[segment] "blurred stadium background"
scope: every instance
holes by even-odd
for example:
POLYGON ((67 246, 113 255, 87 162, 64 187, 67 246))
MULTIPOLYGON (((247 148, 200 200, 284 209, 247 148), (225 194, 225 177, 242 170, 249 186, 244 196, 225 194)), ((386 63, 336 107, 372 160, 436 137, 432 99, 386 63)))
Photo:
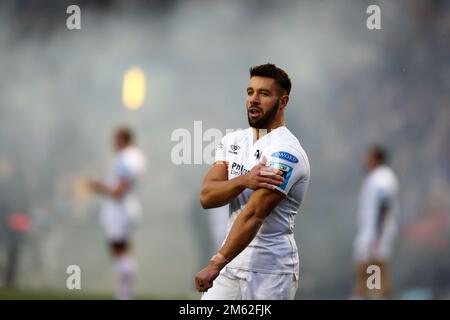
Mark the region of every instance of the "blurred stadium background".
POLYGON ((356 201, 362 177, 361 158, 366 146, 375 141, 386 144, 392 152, 392 165, 400 180, 401 227, 393 262, 395 294, 397 298, 450 299, 450 2, 445 0, 343 1, 200 1, 122 1, 118 0, 78 1, 19 0, 0 2, 0 298, 108 298, 113 296, 113 272, 98 220, 99 199, 86 192, 82 181, 89 175, 104 175, 111 155, 111 132, 119 124, 130 124, 137 132, 138 142, 149 158, 150 170, 140 185, 145 212, 135 238, 135 250, 140 266, 136 288, 139 299, 197 299, 192 278, 214 251, 206 214, 199 206, 198 193, 207 165, 174 165, 171 160, 171 150, 178 143, 170 140, 176 128, 186 128, 193 136, 194 121, 201 120, 203 128, 234 129, 247 127, 244 105, 249 66, 270 61, 287 70, 293 81, 292 97, 287 113, 287 125, 300 139, 310 158, 312 179, 306 200, 297 221, 296 237, 300 248, 301 278, 298 299, 347 299, 353 283, 352 241, 356 231, 356 201), (122 102, 123 76, 131 66, 138 66, 145 74, 147 91, 144 103, 138 110, 126 109, 122 102), (66 267, 72 264, 80 265, 82 272, 82 289, 74 293, 66 289, 66 267), (366 7, 377 3, 381 8, 381 30, 371 31, 366 28, 366 7), (81 30, 68 30, 66 9, 72 3, 81 7, 81 30))

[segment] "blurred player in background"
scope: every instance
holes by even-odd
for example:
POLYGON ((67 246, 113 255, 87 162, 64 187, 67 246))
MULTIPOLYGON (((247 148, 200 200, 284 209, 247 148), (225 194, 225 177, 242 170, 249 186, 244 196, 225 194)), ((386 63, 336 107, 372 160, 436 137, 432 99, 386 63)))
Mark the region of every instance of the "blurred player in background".
POLYGON ((389 264, 389 260, 392 252, 397 230, 398 202, 397 203, 398 185, 397 178, 392 170, 387 165, 388 155, 386 149, 378 145, 374 145, 367 150, 364 160, 364 169, 367 173, 360 193, 358 215, 358 232, 354 244, 354 257, 356 261, 356 281, 353 296, 356 299, 361 299, 369 297, 370 290, 375 297, 386 298, 391 294, 391 288, 389 264), (381 286, 379 290, 375 289, 369 290, 367 286, 367 280, 370 274, 367 273, 367 268, 371 265, 375 265, 380 268, 381 286))
POLYGON ((93 180, 89 181, 90 186, 93 191, 104 196, 105 200, 102 207, 100 217, 102 226, 106 235, 114 261, 117 275, 117 282, 116 295, 117 299, 124 300, 132 299, 132 283, 134 274, 137 266, 130 252, 130 240, 132 232, 138 219, 141 214, 141 205, 135 193, 139 178, 144 171, 146 166, 146 161, 144 155, 134 144, 134 138, 133 133, 129 128, 121 127, 116 130, 114 134, 114 146, 117 152, 114 158, 106 181, 93 180))
POLYGON ((309 181, 310 172, 308 159, 298 140, 285 126, 284 113, 289 100, 291 83, 287 73, 272 64, 264 64, 250 69, 250 80, 247 89, 246 110, 250 127, 244 130, 234 132, 226 135, 216 149, 215 163, 208 172, 203 183, 200 198, 203 208, 211 208, 230 204, 229 230, 225 241, 218 253, 213 256, 206 267, 196 274, 195 283, 197 290, 204 293, 202 299, 208 300, 227 299, 293 299, 298 286, 299 266, 298 252, 294 237, 294 218, 304 197, 309 181))

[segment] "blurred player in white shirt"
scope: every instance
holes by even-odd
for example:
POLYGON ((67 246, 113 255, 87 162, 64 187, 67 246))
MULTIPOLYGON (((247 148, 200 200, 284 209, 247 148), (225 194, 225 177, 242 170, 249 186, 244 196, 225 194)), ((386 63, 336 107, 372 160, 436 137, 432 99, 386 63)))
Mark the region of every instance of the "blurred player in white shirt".
POLYGON ((310 170, 308 159, 298 140, 285 126, 284 113, 289 100, 291 85, 290 79, 286 73, 271 63, 251 68, 246 105, 250 128, 226 135, 216 149, 215 163, 210 169, 205 177, 200 196, 201 205, 206 209, 230 204, 228 230, 227 236, 221 248, 205 268, 196 274, 195 283, 197 290, 204 293, 202 299, 246 299, 293 299, 298 286, 299 266, 298 252, 294 236, 294 220, 305 194, 309 181, 310 170))
POLYGON ((369 296, 369 292, 372 291, 374 297, 387 298, 391 292, 389 261, 392 252, 397 230, 398 202, 397 198, 398 190, 398 184, 397 179, 394 173, 387 165, 387 151, 382 147, 374 144, 366 153, 364 161, 364 168, 367 173, 360 193, 358 213, 358 232, 354 242, 354 258, 357 264, 356 271, 356 282, 353 295, 354 298, 359 299, 365 298, 369 296), (380 283, 381 287, 379 290, 369 290, 367 286, 367 280, 371 273, 368 273, 367 268, 371 265, 379 266, 381 279, 380 283))
POLYGON ((132 284, 133 278, 137 265, 130 252, 131 246, 130 242, 132 233, 135 227, 137 220, 142 214, 141 204, 136 194, 136 187, 140 176, 145 171, 146 161, 142 152, 133 144, 134 140, 132 131, 125 127, 118 128, 114 135, 114 145, 117 152, 112 162, 108 177, 105 181, 91 180, 89 185, 93 191, 106 197, 105 198, 100 215, 100 221, 105 233, 114 260, 117 277, 116 299, 125 300, 131 299, 132 295, 132 284))

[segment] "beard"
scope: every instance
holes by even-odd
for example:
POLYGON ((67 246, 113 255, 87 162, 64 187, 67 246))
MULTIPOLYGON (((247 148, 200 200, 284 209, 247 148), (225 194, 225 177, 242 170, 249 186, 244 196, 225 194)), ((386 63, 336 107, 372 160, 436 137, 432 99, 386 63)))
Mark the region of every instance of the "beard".
MULTIPOLYGON (((255 119, 251 119, 249 110, 247 111, 248 113, 248 122, 250 126, 256 129, 267 129, 270 124, 274 120, 278 110, 279 104, 279 98, 270 108, 267 112, 259 116, 259 117, 255 119)), ((262 110, 260 107, 261 112, 262 114, 262 110)))

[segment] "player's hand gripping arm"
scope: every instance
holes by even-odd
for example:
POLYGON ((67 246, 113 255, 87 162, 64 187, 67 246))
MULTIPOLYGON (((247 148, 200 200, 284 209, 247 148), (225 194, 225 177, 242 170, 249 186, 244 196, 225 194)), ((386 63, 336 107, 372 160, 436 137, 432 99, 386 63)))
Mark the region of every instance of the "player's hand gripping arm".
POLYGON ((218 276, 221 269, 247 247, 256 235, 264 220, 279 203, 284 197, 281 193, 272 191, 264 188, 260 188, 253 193, 248 202, 245 208, 238 216, 235 221, 223 246, 218 253, 214 256, 206 267, 196 274, 195 283, 197 290, 201 292, 205 291, 212 287, 214 279, 218 276))
POLYGON ((200 197, 201 206, 205 209, 219 207, 224 205, 230 202, 246 188, 254 190, 261 188, 272 190, 278 185, 282 184, 284 180, 281 176, 282 172, 276 169, 265 166, 266 160, 263 156, 262 161, 253 167, 250 172, 232 179, 228 180, 227 164, 223 162, 218 162, 212 166, 205 177, 201 190, 200 197))

